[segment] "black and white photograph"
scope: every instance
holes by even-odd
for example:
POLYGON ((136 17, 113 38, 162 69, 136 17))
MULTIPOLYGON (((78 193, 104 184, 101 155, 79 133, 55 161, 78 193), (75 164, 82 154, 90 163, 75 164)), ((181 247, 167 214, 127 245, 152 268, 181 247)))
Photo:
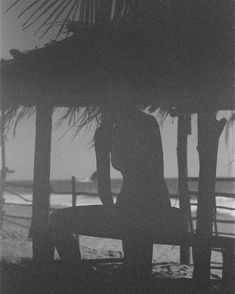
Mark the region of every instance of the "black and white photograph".
POLYGON ((1 18, 0 27, 0 213, 0 294, 235 294, 235 0, 3 0, 0 5, 1 18))

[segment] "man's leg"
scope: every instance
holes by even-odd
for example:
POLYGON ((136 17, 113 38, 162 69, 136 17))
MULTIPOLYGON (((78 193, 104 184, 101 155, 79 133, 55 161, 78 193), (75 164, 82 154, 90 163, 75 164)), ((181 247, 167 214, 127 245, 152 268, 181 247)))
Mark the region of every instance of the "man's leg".
POLYGON ((133 293, 138 290, 141 293, 147 293, 149 289, 147 289, 150 285, 151 276, 152 270, 152 251, 153 245, 151 241, 140 239, 136 238, 128 238, 123 240, 124 262, 124 279, 126 280, 126 284, 131 288, 127 289, 132 293, 131 291, 135 291, 133 293))
POLYGON ((70 224, 72 221, 74 224, 74 220, 69 220, 70 214, 70 209, 60 209, 62 210, 57 210, 52 213, 49 217, 49 227, 54 240, 54 243, 61 260, 68 262, 79 262, 81 258, 80 250, 79 250, 77 242, 73 234, 75 229, 71 227, 70 224))
POLYGON ((107 222, 105 218, 104 211, 102 206, 80 206, 76 207, 61 209, 55 211, 50 215, 49 220, 49 227, 54 237, 56 249, 60 257, 64 262, 73 263, 79 263, 81 256, 78 244, 74 234, 83 234, 87 233, 96 232, 104 227, 107 222))

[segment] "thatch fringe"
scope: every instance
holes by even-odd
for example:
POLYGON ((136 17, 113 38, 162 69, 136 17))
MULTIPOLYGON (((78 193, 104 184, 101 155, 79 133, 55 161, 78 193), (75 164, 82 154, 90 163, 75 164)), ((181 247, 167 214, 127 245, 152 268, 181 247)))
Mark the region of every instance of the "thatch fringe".
POLYGON ((68 0, 64 1, 46 0, 29 1, 21 0, 14 0, 7 11, 19 5, 21 9, 18 17, 24 20, 23 25, 24 30, 37 24, 37 33, 45 34, 58 24, 57 36, 61 35, 65 30, 67 35, 73 32, 73 36, 62 41, 50 44, 44 48, 22 53, 16 50, 12 51, 14 60, 2 62, 4 82, 8 85, 3 87, 4 93, 3 98, 13 103, 6 113, 6 120, 12 125, 13 119, 16 123, 24 116, 30 115, 34 108, 30 106, 40 102, 52 103, 53 106, 66 106, 70 108, 61 116, 61 121, 68 120, 69 125, 75 124, 80 128, 92 121, 96 120, 98 126, 100 113, 99 107, 106 92, 106 84, 110 83, 113 92, 133 97, 141 109, 147 109, 152 112, 159 108, 171 112, 174 107, 179 108, 184 112, 193 113, 200 107, 211 107, 218 109, 230 109, 233 92, 233 52, 234 47, 233 0, 225 1, 221 0, 217 1, 172 0, 168 1, 152 0, 68 0), (26 107, 14 106, 15 101, 17 105, 29 105, 26 107), (13 87, 20 90, 13 91, 13 87), (20 88, 23 83, 25 87, 20 88), (28 89, 34 93, 29 93, 28 89))

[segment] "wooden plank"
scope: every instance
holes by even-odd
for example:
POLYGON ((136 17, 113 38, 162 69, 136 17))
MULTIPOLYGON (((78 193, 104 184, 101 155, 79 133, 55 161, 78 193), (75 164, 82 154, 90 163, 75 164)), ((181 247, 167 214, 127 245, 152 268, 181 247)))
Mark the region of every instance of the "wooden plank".
MULTIPOLYGON (((219 192, 215 192, 214 195, 216 197, 222 197, 231 198, 235 198, 235 194, 233 193, 219 192)), ((193 191, 189 190, 189 194, 193 196, 198 196, 198 191, 193 191)))
MULTIPOLYGON (((226 181, 227 182, 231 182, 235 181, 235 177, 216 177, 216 182, 226 181)), ((199 181, 199 177, 187 177, 187 180, 188 182, 193 181, 197 182, 199 181)))
POLYGON ((76 193, 76 179, 73 175, 72 177, 72 207, 76 206, 76 200, 78 193, 76 193))

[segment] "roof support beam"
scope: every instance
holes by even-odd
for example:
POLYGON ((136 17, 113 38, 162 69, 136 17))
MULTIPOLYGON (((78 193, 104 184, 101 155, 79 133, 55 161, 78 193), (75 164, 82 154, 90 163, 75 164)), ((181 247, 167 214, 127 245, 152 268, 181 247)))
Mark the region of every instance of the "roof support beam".
POLYGON ((210 268, 211 248, 211 244, 208 244, 208 237, 212 236, 213 220, 213 210, 214 206, 216 169, 217 161, 217 152, 219 139, 227 119, 223 119, 219 121, 216 120, 216 113, 212 110, 205 107, 198 114, 198 149, 200 169, 199 174, 199 189, 196 231, 200 238, 200 241, 194 249, 194 277, 196 281, 198 281, 200 286, 204 287, 208 285, 210 280, 210 268))
POLYGON ((45 103, 37 106, 36 119, 36 132, 35 145, 34 166, 33 199, 32 221, 31 234, 33 238, 33 257, 35 261, 44 261, 47 257, 48 245, 46 241, 45 243, 47 231, 49 209, 50 187, 50 164, 51 142, 52 118, 52 107, 45 103))
POLYGON ((1 110, 0 123, 0 136, 1 154, 2 161, 1 165, 1 169, 0 174, 1 172, 0 179, 0 228, 2 228, 3 222, 3 217, 4 213, 3 209, 4 203, 4 196, 3 198, 5 184, 6 176, 6 168, 5 149, 5 115, 3 106, 1 110))
MULTIPOLYGON (((188 136, 191 132, 191 116, 187 115, 179 114, 178 119, 177 147, 178 171, 178 184, 179 202, 180 208, 186 217, 185 220, 185 230, 189 231, 189 225, 191 218, 190 206, 190 202, 188 190, 188 185, 187 178, 188 174, 187 153, 187 140, 188 136)), ((183 246, 183 244, 180 248, 180 264, 190 264, 190 251, 189 246, 183 246)))

